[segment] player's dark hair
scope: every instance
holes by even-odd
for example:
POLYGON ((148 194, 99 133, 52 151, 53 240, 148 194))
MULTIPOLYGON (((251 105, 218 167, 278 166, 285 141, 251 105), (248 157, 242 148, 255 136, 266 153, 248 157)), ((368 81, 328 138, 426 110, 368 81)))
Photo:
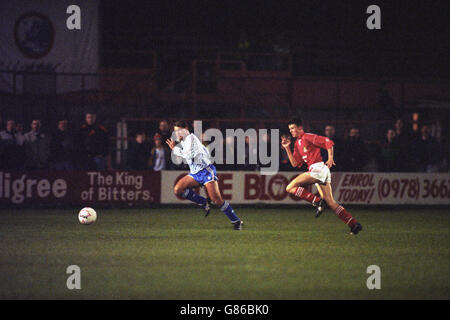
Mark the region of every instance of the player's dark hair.
POLYGON ((183 120, 178 120, 180 121, 176 121, 174 125, 174 126, 185 129, 189 129, 189 126, 187 122, 183 120))
POLYGON ((303 122, 301 118, 297 117, 293 118, 291 118, 288 123, 288 125, 294 124, 298 126, 303 126, 303 122))

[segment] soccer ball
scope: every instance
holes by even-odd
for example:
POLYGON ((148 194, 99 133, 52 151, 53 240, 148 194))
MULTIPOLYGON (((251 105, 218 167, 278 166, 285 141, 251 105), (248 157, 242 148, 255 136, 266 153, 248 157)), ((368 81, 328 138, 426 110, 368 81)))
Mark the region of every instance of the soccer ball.
POLYGON ((86 208, 81 209, 78 215, 79 222, 82 224, 87 225, 93 224, 97 219, 97 215, 95 210, 89 207, 84 207, 86 208))

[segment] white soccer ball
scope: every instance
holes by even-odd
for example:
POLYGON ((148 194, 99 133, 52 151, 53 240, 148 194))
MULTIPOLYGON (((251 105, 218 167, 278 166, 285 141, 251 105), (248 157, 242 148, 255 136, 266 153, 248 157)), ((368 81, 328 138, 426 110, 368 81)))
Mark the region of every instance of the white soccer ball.
POLYGON ((89 207, 84 207, 86 208, 81 209, 78 215, 79 222, 82 224, 87 225, 93 224, 97 219, 97 215, 95 210, 89 207))

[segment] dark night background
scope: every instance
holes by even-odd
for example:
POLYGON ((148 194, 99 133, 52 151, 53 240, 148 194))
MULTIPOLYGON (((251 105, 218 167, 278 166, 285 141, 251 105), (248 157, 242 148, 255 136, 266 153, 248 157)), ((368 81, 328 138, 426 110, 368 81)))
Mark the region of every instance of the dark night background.
POLYGON ((101 8, 102 62, 106 66, 145 66, 145 59, 121 59, 108 54, 108 50, 141 50, 156 49, 167 58, 174 54, 180 64, 183 57, 207 57, 209 51, 235 49, 241 33, 245 31, 250 41, 250 51, 270 51, 272 41, 281 36, 288 43, 294 58, 294 73, 299 75, 367 75, 419 76, 449 77, 449 1, 306 1, 135 1, 102 1, 101 8), (366 25, 366 9, 371 3, 381 7, 382 30, 367 30, 366 25), (328 60, 325 68, 323 60, 328 60))

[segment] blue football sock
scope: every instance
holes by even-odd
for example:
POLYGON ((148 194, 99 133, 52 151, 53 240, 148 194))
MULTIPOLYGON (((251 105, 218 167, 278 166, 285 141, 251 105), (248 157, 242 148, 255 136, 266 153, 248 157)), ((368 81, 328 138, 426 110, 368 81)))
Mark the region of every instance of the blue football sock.
POLYGON ((191 189, 186 189, 181 195, 182 197, 194 202, 203 207, 206 203, 207 202, 206 198, 203 197, 196 193, 191 189))
POLYGON ((235 213, 230 204, 226 201, 225 200, 220 209, 225 213, 232 223, 236 222, 240 220, 235 213))

